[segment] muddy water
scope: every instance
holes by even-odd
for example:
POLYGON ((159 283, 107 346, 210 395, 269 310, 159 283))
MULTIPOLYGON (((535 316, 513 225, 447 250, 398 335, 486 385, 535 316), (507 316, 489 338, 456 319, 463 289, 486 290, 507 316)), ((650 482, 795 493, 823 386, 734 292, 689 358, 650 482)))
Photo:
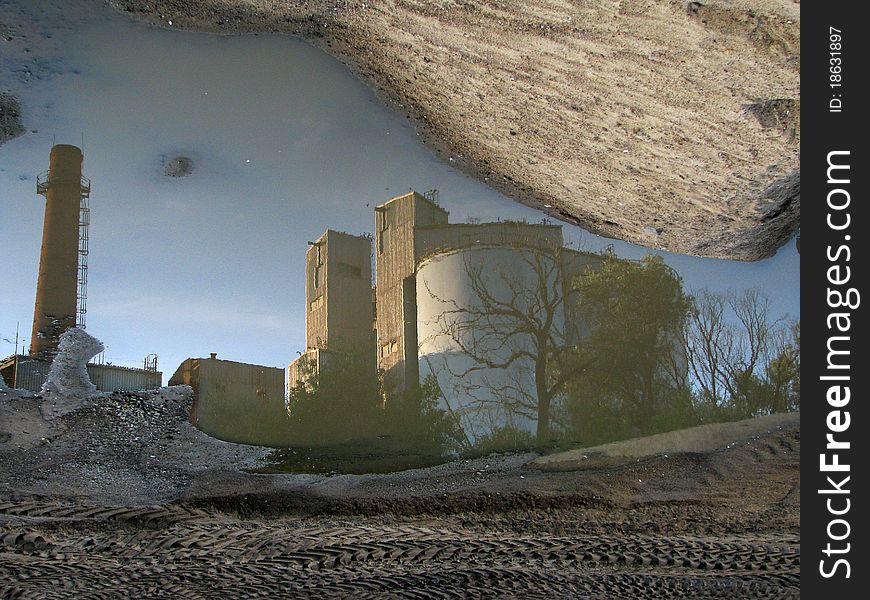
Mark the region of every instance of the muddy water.
MULTIPOLYGON (((220 358, 283 367, 305 348, 304 256, 309 244, 328 228, 356 234, 374 232, 374 206, 409 190, 436 190, 452 224, 516 219, 539 224, 543 217, 454 170, 449 157, 439 157, 423 145, 413 127, 352 76, 341 63, 298 40, 274 35, 223 37, 157 28, 131 22, 95 1, 41 2, 39 7, 17 0, 0 4, 4 40, 0 60, 0 87, 20 96, 27 134, 0 147, 0 184, 5 210, 0 229, 8 271, 0 302, 1 354, 10 354, 17 322, 27 339, 32 312, 42 221, 42 199, 35 195, 35 175, 45 169, 53 143, 84 145, 84 173, 92 180, 88 330, 107 345, 106 361, 136 367, 147 353, 158 353, 165 380, 184 358, 217 352, 220 358)), ((664 261, 678 272, 687 293, 700 288, 736 292, 759 287, 771 300, 770 315, 799 317, 799 258, 792 243, 766 261, 746 263, 663 254, 664 261)), ((566 247, 595 252, 612 245, 619 257, 635 259, 655 250, 601 238, 566 223, 562 233, 566 247)))

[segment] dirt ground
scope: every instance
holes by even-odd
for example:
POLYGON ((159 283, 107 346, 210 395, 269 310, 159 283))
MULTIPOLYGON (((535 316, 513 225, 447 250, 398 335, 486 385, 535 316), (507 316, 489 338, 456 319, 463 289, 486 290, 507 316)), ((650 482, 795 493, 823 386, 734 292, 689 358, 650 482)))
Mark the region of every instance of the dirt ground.
POLYGON ((565 471, 545 471, 535 466, 533 454, 498 455, 391 474, 367 475, 257 475, 245 470, 262 464, 266 449, 220 442, 198 432, 186 420, 191 398, 183 388, 147 394, 118 394, 94 398, 77 410, 48 422, 41 417, 39 398, 0 397, 0 598, 64 598, 153 597, 180 598, 250 597, 462 598, 477 597, 577 598, 799 598, 799 542, 799 417, 788 416, 719 438, 727 444, 712 450, 631 456, 615 463, 565 471))
POLYGON ((800 6, 798 0, 637 0, 496 2, 489 0, 371 0, 366 2, 345 0, 106 0, 116 8, 165 27, 233 33, 275 31, 300 35, 341 59, 418 125, 426 140, 454 165, 521 201, 605 235, 676 252, 748 260, 766 257, 797 231, 800 213, 799 143, 800 139, 800 6))

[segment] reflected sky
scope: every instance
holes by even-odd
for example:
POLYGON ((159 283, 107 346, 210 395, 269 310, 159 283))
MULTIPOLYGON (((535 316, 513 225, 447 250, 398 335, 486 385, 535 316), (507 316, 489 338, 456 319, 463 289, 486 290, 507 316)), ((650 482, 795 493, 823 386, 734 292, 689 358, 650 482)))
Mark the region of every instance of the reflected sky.
MULTIPOLYGON (((87 331, 107 344, 106 361, 137 367, 146 354, 157 353, 166 380, 184 358, 216 352, 221 358, 284 367, 304 348, 304 259, 307 243, 329 228, 356 234, 373 231, 373 206, 412 188, 422 192, 436 187, 452 222, 513 218, 539 223, 544 215, 514 202, 466 176, 425 147, 409 122, 391 110, 336 60, 298 40, 276 35, 220 36, 165 30, 131 22, 97 2, 74 1, 30 4, 22 1, 0 3, 0 20, 13 39, 4 43, 0 66, 0 87, 21 97, 27 135, 0 146, 0 194, 4 208, 0 231, 7 272, 0 300, 0 355, 11 354, 17 321, 23 338, 30 337, 44 203, 35 193, 35 175, 46 169, 52 143, 84 144, 84 174, 92 180, 87 331), (163 161, 178 154, 193 158, 192 174, 172 179, 163 175, 163 161)), ((772 313, 799 315, 799 259, 791 243, 772 259, 752 264, 663 254, 680 273, 688 291, 703 286, 718 290, 760 287, 772 298, 772 313)), ((638 258, 650 250, 601 238, 566 224, 563 235, 571 247, 596 250, 613 243, 620 257, 638 258)))

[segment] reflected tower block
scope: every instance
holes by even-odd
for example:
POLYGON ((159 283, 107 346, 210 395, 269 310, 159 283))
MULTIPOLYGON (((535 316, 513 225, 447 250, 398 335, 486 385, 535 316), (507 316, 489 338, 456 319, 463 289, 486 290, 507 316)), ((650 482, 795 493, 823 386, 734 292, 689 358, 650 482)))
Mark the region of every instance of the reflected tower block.
POLYGON ((342 352, 359 351, 371 345, 373 326, 371 246, 371 238, 363 236, 356 236, 328 229, 317 241, 311 243, 306 255, 306 349, 318 349, 342 352))
POLYGON ((369 236, 357 236, 328 229, 317 241, 310 242, 306 257, 306 351, 288 366, 288 387, 292 387, 308 379, 310 367, 318 371, 331 353, 361 353, 370 358, 374 370, 374 308, 372 300, 372 242, 369 236))
POLYGON ((78 292, 80 281, 80 228, 83 224, 80 217, 86 207, 90 191, 90 182, 82 176, 83 155, 80 149, 74 146, 61 144, 53 146, 50 156, 50 169, 37 178, 37 193, 45 196, 46 200, 43 232, 30 351, 31 356, 47 358, 56 353, 59 337, 67 329, 76 325, 78 292))
POLYGON ((415 230, 420 227, 434 225, 447 225, 449 213, 436 203, 434 197, 428 198, 415 191, 391 199, 375 208, 376 303, 377 309, 377 356, 379 368, 383 369, 393 384, 401 389, 418 381, 416 321, 416 292, 414 275, 418 258, 415 249, 415 230))

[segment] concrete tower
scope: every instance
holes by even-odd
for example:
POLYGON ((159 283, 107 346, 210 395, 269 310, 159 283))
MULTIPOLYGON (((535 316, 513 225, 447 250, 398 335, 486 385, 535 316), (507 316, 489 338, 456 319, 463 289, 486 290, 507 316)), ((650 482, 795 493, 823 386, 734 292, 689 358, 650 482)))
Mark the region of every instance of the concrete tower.
POLYGON ((310 242, 306 257, 306 351, 288 366, 288 384, 290 388, 309 379, 311 366, 318 371, 337 353, 359 354, 371 363, 371 368, 374 373, 374 309, 372 296, 371 237, 357 236, 328 229, 316 242, 310 242))
POLYGON ((83 199, 88 197, 90 189, 89 182, 81 177, 83 156, 79 148, 69 145, 56 145, 51 149, 49 171, 37 178, 37 193, 46 197, 44 225, 30 351, 31 356, 50 357, 56 352, 59 337, 67 329, 76 325, 77 307, 77 289, 79 280, 80 224, 80 213, 83 199))
POLYGON ((404 388, 409 383, 415 383, 418 379, 416 320, 416 289, 414 276, 418 257, 415 248, 415 228, 433 225, 447 225, 448 213, 433 200, 415 192, 410 192, 391 199, 375 208, 375 218, 377 334, 377 349, 378 365, 398 388, 404 388))
POLYGON ((372 243, 370 238, 329 230, 316 241, 310 244, 306 257, 306 341, 307 349, 325 349, 342 352, 358 352, 369 349, 373 342, 373 318, 371 253, 372 243))

